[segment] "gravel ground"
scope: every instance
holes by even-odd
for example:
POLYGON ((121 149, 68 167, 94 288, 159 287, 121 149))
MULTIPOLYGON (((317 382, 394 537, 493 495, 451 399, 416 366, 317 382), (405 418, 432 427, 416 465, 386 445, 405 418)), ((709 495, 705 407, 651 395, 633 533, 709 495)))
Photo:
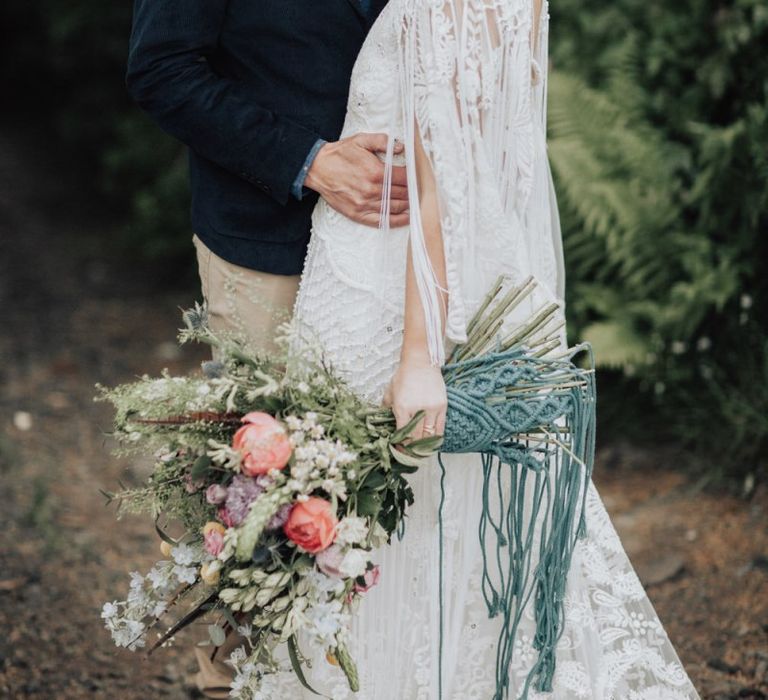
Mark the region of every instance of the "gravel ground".
MULTIPOLYGON (((187 679, 193 669, 192 644, 206 635, 200 627, 180 634, 175 645, 148 658, 113 648, 99 617, 100 604, 123 593, 128 569, 145 570, 156 558, 159 543, 150 523, 135 517, 117 521, 98 490, 142 482, 149 465, 110 457, 110 407, 92 401, 95 382, 113 385, 145 372, 184 372, 195 367, 206 354, 200 348, 178 348, 174 342, 180 307, 188 306, 197 296, 191 273, 186 285, 169 281, 156 269, 123 261, 109 248, 110 228, 89 215, 87 205, 66 189, 63 165, 51 162, 42 145, 0 133, 0 478, 0 698, 42 699, 118 698, 124 700, 195 697, 187 679)), ((603 438, 594 478, 647 590, 689 673, 705 699, 768 698, 768 489, 759 485, 749 500, 696 488, 691 478, 675 468, 687 459, 673 450, 649 452, 603 438)))

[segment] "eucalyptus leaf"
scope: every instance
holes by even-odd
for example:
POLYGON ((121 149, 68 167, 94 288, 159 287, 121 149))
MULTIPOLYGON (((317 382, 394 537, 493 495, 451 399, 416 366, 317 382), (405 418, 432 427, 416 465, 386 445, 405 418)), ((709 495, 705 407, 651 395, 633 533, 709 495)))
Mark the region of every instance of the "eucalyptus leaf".
POLYGON ((216 624, 212 624, 207 627, 209 638, 214 646, 219 647, 223 645, 226 639, 226 635, 222 627, 216 624))
POLYGON ((406 466, 418 468, 426 466, 428 463, 428 457, 420 457, 398 449, 392 444, 390 446, 390 451, 393 457, 398 463, 406 466))
POLYGON ((299 681, 307 690, 316 695, 321 696, 321 694, 315 690, 309 685, 303 672, 301 664, 299 660, 298 647, 295 635, 291 635, 287 641, 289 656, 293 669, 299 681))

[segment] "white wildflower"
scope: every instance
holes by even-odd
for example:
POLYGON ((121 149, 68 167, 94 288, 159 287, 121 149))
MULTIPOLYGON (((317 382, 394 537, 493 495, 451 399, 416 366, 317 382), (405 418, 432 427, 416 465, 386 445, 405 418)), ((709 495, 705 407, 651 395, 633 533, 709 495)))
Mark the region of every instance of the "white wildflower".
POLYGON ((330 644, 335 642, 335 636, 342 626, 345 617, 342 613, 342 604, 339 600, 335 600, 325 603, 318 603, 309 608, 305 614, 310 623, 310 630, 322 644, 330 644))
POLYGON ((364 518, 353 516, 349 516, 340 520, 336 529, 336 543, 341 545, 350 544, 359 544, 363 542, 367 536, 369 529, 364 518))
POLYGON ((119 608, 116 600, 113 602, 108 602, 103 605, 101 615, 102 619, 109 620, 116 617, 119 613, 119 608))
POLYGON ((243 663, 247 659, 248 655, 244 646, 241 646, 232 651, 232 652, 228 658, 227 661, 231 666, 236 667, 243 663))
POLYGON ((188 567, 179 565, 173 566, 173 574, 178 578, 179 582, 184 583, 193 584, 197 579, 197 567, 188 567))
POLYGON ((197 548, 185 543, 181 543, 171 548, 171 555, 175 563, 179 565, 186 566, 199 562, 201 553, 198 548, 197 548))
POLYGON ((367 551, 357 548, 352 548, 345 554, 339 567, 339 570, 342 575, 349 578, 354 578, 363 575, 367 569, 367 565, 370 560, 370 555, 367 551))
POLYGON ((286 425, 290 431, 298 431, 301 427, 301 421, 298 417, 291 415, 284 417, 284 421, 286 425))

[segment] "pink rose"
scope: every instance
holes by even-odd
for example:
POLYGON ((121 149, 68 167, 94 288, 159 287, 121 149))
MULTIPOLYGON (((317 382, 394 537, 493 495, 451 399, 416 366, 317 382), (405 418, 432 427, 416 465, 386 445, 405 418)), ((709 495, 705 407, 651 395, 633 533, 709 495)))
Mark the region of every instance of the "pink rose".
POLYGON ((206 499, 209 504, 215 505, 219 505, 225 501, 227 496, 227 488, 220 484, 211 484, 206 490, 206 499))
POLYGON ((268 473, 272 469, 283 469, 289 461, 292 452, 292 448, 287 434, 282 425, 270 415, 262 412, 252 412, 245 415, 242 419, 243 425, 235 434, 233 440, 233 448, 243 455, 241 467, 242 472, 250 476, 255 476, 268 473))
POLYGON ((234 527, 234 522, 226 506, 222 505, 217 510, 217 517, 223 522, 226 527, 234 527))
POLYGON ((330 502, 318 497, 310 497, 307 501, 295 503, 283 528, 287 537, 294 542, 303 550, 310 553, 317 553, 327 548, 334 540, 337 521, 330 502))
POLYGON ((363 593, 367 591, 378 583, 380 576, 380 568, 377 564, 368 569, 363 576, 364 584, 358 583, 359 576, 354 585, 354 592, 363 593))
POLYGON ((334 544, 323 550, 317 553, 315 558, 318 568, 327 575, 336 578, 344 578, 339 569, 344 556, 340 547, 334 544))
POLYGON ((210 521, 203 527, 204 543, 204 547, 208 553, 215 557, 222 551, 224 544, 224 538, 225 528, 219 523, 210 521))

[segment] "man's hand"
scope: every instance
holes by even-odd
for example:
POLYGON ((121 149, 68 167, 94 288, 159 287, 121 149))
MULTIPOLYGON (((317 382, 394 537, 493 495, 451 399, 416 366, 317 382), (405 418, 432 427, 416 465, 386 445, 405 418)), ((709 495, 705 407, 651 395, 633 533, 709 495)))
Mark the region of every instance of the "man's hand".
MULTIPOLYGON (((335 209, 350 219, 367 226, 378 227, 384 181, 384 163, 374 154, 386 152, 388 137, 384 134, 365 134, 361 133, 323 146, 317 154, 309 170, 304 184, 317 192, 335 209)), ((406 226, 409 222, 406 172, 404 167, 393 167, 390 206, 390 227, 406 226)), ((394 153, 402 153, 402 144, 395 144, 394 153)))

